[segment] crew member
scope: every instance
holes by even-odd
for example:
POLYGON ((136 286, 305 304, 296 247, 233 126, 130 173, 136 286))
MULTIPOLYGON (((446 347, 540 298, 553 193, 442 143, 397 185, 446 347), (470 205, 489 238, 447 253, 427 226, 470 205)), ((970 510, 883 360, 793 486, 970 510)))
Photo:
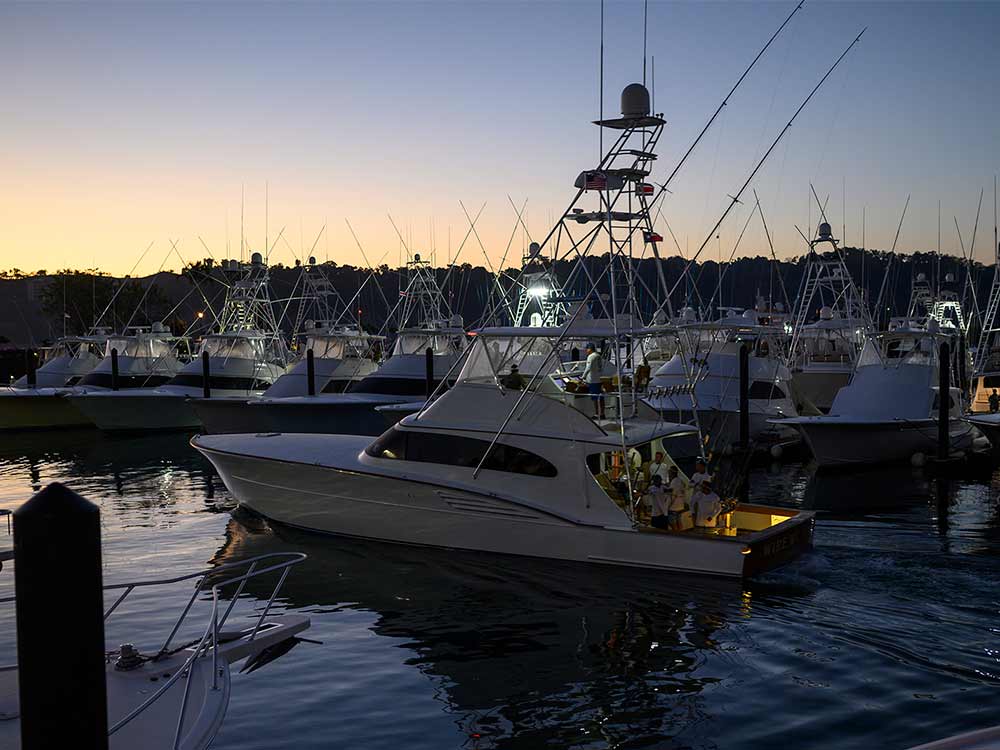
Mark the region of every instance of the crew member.
POLYGON ((721 498, 712 490, 711 480, 706 479, 701 482, 700 490, 693 494, 691 504, 695 526, 703 528, 714 528, 717 524, 718 517, 722 510, 721 498))
POLYGON ((601 381, 602 363, 601 357, 597 352, 594 344, 588 343, 586 351, 587 355, 583 378, 593 401, 598 419, 605 420, 605 407, 601 381))

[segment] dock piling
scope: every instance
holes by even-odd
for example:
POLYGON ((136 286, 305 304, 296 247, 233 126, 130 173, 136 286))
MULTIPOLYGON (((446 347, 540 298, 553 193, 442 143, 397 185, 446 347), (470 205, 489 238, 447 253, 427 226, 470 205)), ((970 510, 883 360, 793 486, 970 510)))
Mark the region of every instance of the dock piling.
POLYGON ((210 372, 209 353, 203 350, 202 355, 203 393, 203 397, 206 399, 210 398, 211 394, 210 379, 210 372))
POLYGON ((739 349, 739 438, 741 447, 748 448, 750 444, 749 409, 749 347, 745 342, 739 349))
POLYGON ((939 363, 938 422, 938 459, 944 461, 948 459, 950 453, 949 436, 950 401, 950 374, 951 364, 949 343, 945 341, 940 344, 939 363))
POLYGON ((309 348, 306 353, 307 375, 307 391, 309 396, 315 396, 316 394, 315 374, 314 353, 313 349, 309 348))
POLYGON ((112 391, 119 391, 119 369, 118 352, 117 348, 111 348, 111 383, 112 391))
POLYGON ((37 750, 53 750, 66 747, 67 738, 72 738, 72 747, 90 750, 108 750, 108 738, 100 526, 99 507, 56 482, 34 495, 13 513, 18 665, 21 747, 37 750))

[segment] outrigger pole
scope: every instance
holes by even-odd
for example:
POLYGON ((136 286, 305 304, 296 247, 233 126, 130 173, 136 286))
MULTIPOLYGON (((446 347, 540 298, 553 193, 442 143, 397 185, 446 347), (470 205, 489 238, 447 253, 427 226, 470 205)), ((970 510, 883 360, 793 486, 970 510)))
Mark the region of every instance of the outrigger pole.
POLYGON ((842 53, 828 70, 793 114, 789 121, 779 133, 763 156, 751 172, 741 187, 734 196, 730 196, 730 203, 701 244, 699 248, 689 261, 681 276, 671 289, 668 297, 673 295, 681 281, 700 255, 735 205, 740 202, 740 198, 783 137, 791 127, 795 120, 841 62, 860 40, 867 27, 866 26, 842 53))

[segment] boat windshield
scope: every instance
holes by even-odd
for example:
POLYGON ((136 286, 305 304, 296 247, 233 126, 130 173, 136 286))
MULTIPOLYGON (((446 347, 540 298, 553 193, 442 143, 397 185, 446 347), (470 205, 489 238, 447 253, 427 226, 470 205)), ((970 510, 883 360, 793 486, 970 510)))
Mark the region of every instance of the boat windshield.
POLYGON ((284 359, 280 340, 271 339, 225 336, 210 336, 203 340, 200 351, 208 353, 210 357, 243 359, 271 361, 284 359))
POLYGON ((410 331, 401 333, 397 338, 393 351, 393 356, 402 355, 423 354, 429 347, 435 355, 444 355, 460 353, 464 347, 464 333, 457 331, 452 333, 425 331, 410 331))
POLYGON ((561 358, 553 354, 555 339, 538 336, 522 336, 492 337, 477 337, 467 360, 458 377, 458 382, 473 382, 495 384, 498 380, 512 371, 512 367, 516 367, 522 378, 529 382, 536 374, 547 375, 557 370, 561 363, 561 358))
POLYGON ((172 356, 173 348, 169 342, 160 339, 146 338, 123 337, 109 339, 105 347, 105 357, 110 357, 112 349, 115 349, 120 357, 132 357, 158 359, 172 356))
POLYGON ((858 367, 875 366, 922 365, 926 366, 935 364, 937 360, 935 337, 912 335, 888 335, 866 342, 858 361, 858 367))

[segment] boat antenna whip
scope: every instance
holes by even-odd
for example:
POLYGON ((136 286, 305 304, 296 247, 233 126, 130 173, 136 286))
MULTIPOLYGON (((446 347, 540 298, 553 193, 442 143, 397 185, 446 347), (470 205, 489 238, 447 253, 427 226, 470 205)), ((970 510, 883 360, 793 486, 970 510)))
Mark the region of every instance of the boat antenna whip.
POLYGON ((740 201, 742 195, 799 115, 842 61, 860 40, 865 32, 866 26, 836 60, 796 110, 749 175, 742 186, 734 195, 730 196, 730 203, 701 244, 695 254, 689 259, 684 271, 671 289, 668 297, 672 297, 678 286, 713 237, 730 212, 740 201))
POLYGON ((727 104, 730 99, 760 59, 797 12, 803 7, 805 0, 801 0, 769 39, 736 82, 679 161, 664 183, 660 185, 660 190, 654 201, 667 191, 667 187, 682 167, 727 104))

